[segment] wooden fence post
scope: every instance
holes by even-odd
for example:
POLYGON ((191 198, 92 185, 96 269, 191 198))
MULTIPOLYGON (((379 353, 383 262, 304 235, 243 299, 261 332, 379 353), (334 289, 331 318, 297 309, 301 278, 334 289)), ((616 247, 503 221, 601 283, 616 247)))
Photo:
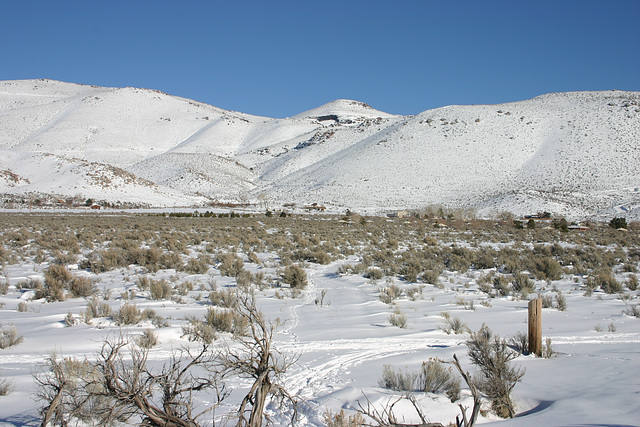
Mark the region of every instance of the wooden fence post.
POLYGON ((542 353, 542 298, 537 298, 530 301, 528 305, 528 348, 529 352, 541 357, 542 353))

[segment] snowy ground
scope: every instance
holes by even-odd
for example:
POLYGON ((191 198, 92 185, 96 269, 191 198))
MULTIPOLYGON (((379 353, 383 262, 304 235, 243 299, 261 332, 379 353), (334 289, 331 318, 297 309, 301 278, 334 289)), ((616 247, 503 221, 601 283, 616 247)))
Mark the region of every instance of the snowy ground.
MULTIPOLYGON (((423 361, 434 358, 450 361, 456 353, 466 370, 475 371, 468 358, 465 342, 469 334, 446 334, 442 329, 444 312, 465 322, 471 330, 478 330, 484 323, 503 338, 526 330, 527 302, 510 296, 491 298, 479 291, 475 280, 481 272, 471 270, 463 274, 446 271, 441 276, 442 288, 426 284, 421 295, 413 301, 404 294, 395 304, 409 319, 405 329, 390 325, 389 316, 396 309, 379 300, 379 290, 386 285, 384 279, 373 282, 360 275, 337 275, 338 268, 345 263, 356 264, 359 257, 352 255, 325 265, 306 263, 310 286, 297 298, 277 298, 287 290, 268 288, 257 292, 261 309, 268 318, 286 320, 276 339, 278 351, 300 357, 285 377, 285 388, 305 401, 299 425, 322 425, 325 411, 354 410, 367 399, 381 405, 398 395, 377 385, 384 365, 417 370, 423 361), (473 309, 461 303, 474 301, 473 309)), ((640 426, 640 320, 623 312, 638 303, 638 291, 626 291, 626 297, 596 291, 589 297, 571 275, 551 284, 566 297, 567 309, 545 308, 543 312, 543 336, 549 338, 557 355, 550 359, 521 355, 513 363, 526 369, 526 374, 513 393, 519 416, 510 420, 502 420, 488 413, 477 422, 513 426, 640 426)), ((40 404, 32 399, 35 389, 32 374, 54 352, 65 357, 93 357, 105 337, 120 330, 110 319, 95 319, 89 324, 82 323, 69 327, 64 322, 69 312, 78 317, 87 305, 81 298, 52 303, 32 299, 33 291, 18 290, 15 286, 31 279, 41 279, 49 263, 32 261, 4 265, 0 283, 8 282, 7 294, 0 296, 0 324, 15 326, 24 338, 22 343, 0 351, 0 378, 12 382, 14 391, 7 396, 0 396, 0 427, 39 425, 38 410, 40 404), (26 303, 26 311, 17 311, 20 302, 26 303)), ((203 316, 207 307, 207 284, 215 281, 219 289, 236 286, 233 278, 221 276, 218 269, 212 268, 205 274, 190 274, 163 269, 147 276, 166 279, 176 284, 189 280, 197 286, 180 300, 153 301, 142 291, 133 300, 141 308, 151 308, 168 320, 170 327, 156 329, 161 343, 152 349, 150 358, 158 362, 165 360, 173 350, 190 343, 180 335, 186 315, 203 316)), ((140 267, 133 265, 97 275, 83 269, 73 273, 97 280, 98 289, 112 291, 108 302, 116 311, 123 303, 122 294, 136 287, 136 278, 146 272, 140 267)), ((446 424, 453 421, 460 410, 443 395, 416 393, 430 421, 446 424)), ((262 266, 245 261, 245 269, 276 276, 276 254, 261 253, 262 266)), ((239 380, 230 384, 236 390, 216 413, 234 412, 248 384, 239 380)), ((544 295, 555 295, 546 282, 536 281, 537 289, 544 295)), ((138 334, 150 324, 125 327, 127 333, 138 334)), ((470 394, 463 384, 462 405, 471 406, 470 394)), ((286 420, 285 416, 268 407, 277 424, 286 420)), ((405 289, 416 285, 395 277, 394 283, 405 289)), ((418 422, 407 409, 407 421, 418 422)))

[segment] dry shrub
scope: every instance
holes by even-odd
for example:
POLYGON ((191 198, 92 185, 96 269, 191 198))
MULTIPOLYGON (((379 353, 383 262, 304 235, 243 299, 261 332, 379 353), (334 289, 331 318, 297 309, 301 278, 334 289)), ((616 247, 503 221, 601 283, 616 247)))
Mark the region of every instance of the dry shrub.
POLYGON ((218 267, 222 276, 236 277, 240 274, 244 267, 243 261, 238 257, 232 254, 223 254, 218 256, 218 261, 221 263, 218 267))
POLYGON ((469 330, 468 326, 461 319, 457 317, 445 317, 445 324, 441 326, 441 330, 447 334, 452 334, 450 333, 458 334, 462 334, 468 332, 469 330))
POLYGON ((95 297, 87 300, 87 307, 85 311, 81 313, 85 322, 89 322, 91 319, 98 317, 111 317, 113 313, 111 307, 108 303, 99 301, 95 297))
POLYGON ((283 283, 289 284, 292 288, 301 289, 306 288, 307 284, 307 274, 305 270, 300 266, 294 264, 286 267, 284 271, 281 275, 281 279, 283 283))
POLYGON ((559 280, 563 277, 563 272, 562 268, 558 262, 552 258, 548 257, 534 257, 531 264, 530 269, 539 280, 559 280))
POLYGON ((361 427, 366 425, 362 414, 358 412, 351 415, 347 414, 342 408, 339 413, 334 413, 328 410, 324 412, 323 417, 323 422, 326 427, 361 427))
POLYGON ((142 319, 142 313, 140 309, 134 304, 125 303, 118 312, 114 315, 114 320, 118 326, 133 325, 138 324, 142 319))
POLYGON ((507 278, 505 276, 501 275, 496 275, 493 279, 493 284, 494 288, 500 296, 506 296, 510 294, 509 286, 509 282, 507 278))
POLYGON ((443 393, 453 402, 460 400, 460 380, 453 373, 451 367, 445 367, 443 362, 438 359, 430 359, 423 363, 417 379, 418 383, 418 389, 425 392, 438 393, 443 393))
POLYGON ((199 342, 207 346, 217 339, 217 335, 213 326, 204 321, 193 316, 186 317, 187 323, 182 326, 182 336, 187 338, 190 342, 199 342))
POLYGON ((5 349, 15 345, 19 344, 24 340, 23 336, 19 335, 17 330, 14 325, 10 325, 2 326, 0 323, 0 349, 5 349))
POLYGON ((513 336, 509 338, 510 347, 519 353, 524 354, 529 354, 528 345, 528 334, 520 331, 513 336))
POLYGON ((519 355, 510 349, 506 340, 502 340, 498 335, 494 336, 492 332, 486 325, 479 330, 471 333, 471 337, 467 340, 468 354, 474 364, 479 367, 480 371, 476 380, 479 388, 489 398, 493 411, 499 416, 505 418, 511 418, 515 416, 515 408, 510 396, 512 390, 524 375, 524 369, 512 367, 510 362, 519 355))
POLYGON ((0 396, 6 396, 10 394, 13 390, 13 383, 8 380, 4 379, 0 376, 0 396))
POLYGON ((611 270, 606 268, 602 268, 595 271, 587 280, 587 288, 595 289, 599 287, 600 289, 606 293, 611 294, 621 293, 623 289, 622 285, 615 278, 611 270))
POLYGON ((393 312, 395 313, 390 314, 388 319, 390 323, 394 326, 396 326, 402 329, 406 329, 408 320, 406 314, 402 312, 399 308, 395 308, 397 309, 393 312))
POLYGON ((232 308, 236 306, 238 300, 237 293, 233 290, 229 288, 224 289, 226 290, 214 290, 209 293, 209 299, 212 304, 216 306, 227 308, 232 308))
POLYGON ((227 332, 241 336, 245 335, 249 326, 246 319, 238 315, 237 310, 216 310, 215 308, 209 307, 206 314, 205 319, 208 325, 221 332, 227 332))
POLYGON ((145 349, 149 349, 153 347, 158 344, 158 337, 156 333, 151 329, 145 329, 141 335, 137 337, 136 342, 141 348, 145 349))
POLYGON ((154 300, 165 300, 170 299, 173 292, 173 287, 164 279, 156 280, 150 279, 149 289, 150 293, 150 298, 154 300))
POLYGON ((203 274, 207 273, 212 262, 210 257, 207 255, 201 255, 197 258, 189 258, 186 265, 185 265, 184 269, 187 273, 194 274, 203 274))
POLYGON ((76 276, 68 283, 68 288, 73 298, 74 297, 89 297, 95 294, 97 290, 93 282, 90 278, 84 277, 76 276))
POLYGON ((418 374, 408 371, 396 370, 390 364, 385 364, 383 367, 382 377, 378 382, 378 386, 397 391, 415 391, 415 385, 418 374))
POLYGON ((447 368, 441 360, 437 359, 430 359, 423 363, 419 372, 413 372, 408 369, 404 371, 394 369, 390 364, 384 364, 383 369, 382 376, 378 383, 380 387, 402 392, 415 392, 413 391, 436 393, 443 393, 453 402, 460 399, 460 381, 454 374, 451 368, 447 368))
POLYGON ((436 270, 426 270, 422 273, 421 278, 421 280, 425 283, 433 285, 439 288, 443 287, 442 286, 439 279, 440 271, 436 270))
POLYGON ((375 267, 372 267, 367 270, 365 274, 365 277, 372 280, 380 280, 385 277, 384 276, 384 272, 380 269, 375 267))
POLYGON ((519 292, 524 295, 527 295, 535 291, 535 286, 534 282, 530 279, 528 275, 521 273, 514 273, 512 277, 512 284, 514 291, 519 292))

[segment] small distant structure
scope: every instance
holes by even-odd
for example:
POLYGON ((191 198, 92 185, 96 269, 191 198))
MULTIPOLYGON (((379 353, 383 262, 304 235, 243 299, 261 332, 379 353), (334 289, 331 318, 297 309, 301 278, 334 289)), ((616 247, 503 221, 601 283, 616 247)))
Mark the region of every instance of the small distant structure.
POLYGON ((539 213, 532 215, 525 215, 525 216, 521 218, 521 221, 527 222, 531 220, 536 221, 534 222, 545 221, 552 221, 551 217, 551 213, 547 212, 541 212, 543 213, 539 213))
POLYGON ((401 211, 392 212, 387 214, 387 217, 390 218, 408 218, 411 216, 410 212, 405 210, 401 210, 401 211))
POLYGON ((89 207, 93 210, 100 210, 101 208, 101 206, 96 204, 93 204, 89 207))
POLYGON ((587 231, 592 229, 589 226, 581 224, 575 224, 574 225, 570 225, 566 228, 569 230, 580 231, 587 231))
POLYGON ((306 205, 305 204, 304 209, 310 212, 311 211, 318 211, 322 212, 326 211, 326 207, 324 206, 322 206, 317 203, 311 203, 313 204, 306 205))

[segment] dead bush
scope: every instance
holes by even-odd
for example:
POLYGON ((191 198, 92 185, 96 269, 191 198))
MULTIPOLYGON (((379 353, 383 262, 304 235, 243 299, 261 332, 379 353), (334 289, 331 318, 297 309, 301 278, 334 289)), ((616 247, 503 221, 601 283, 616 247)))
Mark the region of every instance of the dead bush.
POLYGON ((42 425, 99 425, 130 424, 132 420, 139 420, 141 425, 156 426, 193 427, 199 425, 199 419, 215 410, 228 394, 220 376, 215 369, 215 356, 205 344, 197 351, 182 349, 172 355, 160 370, 154 371, 147 366, 148 349, 130 344, 121 337, 106 340, 95 362, 79 361, 72 359, 58 360, 55 356, 49 359, 49 369, 33 374, 39 391, 35 394, 43 404, 41 411, 43 418, 42 425), (197 397, 201 393, 206 393, 209 404, 204 406, 197 397))

